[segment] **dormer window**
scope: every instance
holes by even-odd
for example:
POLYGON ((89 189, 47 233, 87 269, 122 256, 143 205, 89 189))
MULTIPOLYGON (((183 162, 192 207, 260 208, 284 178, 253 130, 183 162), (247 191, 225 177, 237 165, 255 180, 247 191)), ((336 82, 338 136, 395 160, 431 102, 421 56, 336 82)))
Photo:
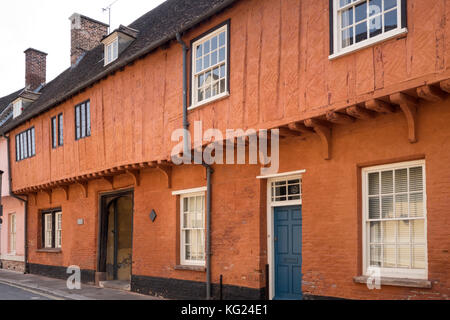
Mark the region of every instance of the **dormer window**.
POLYGON ((120 27, 104 38, 102 42, 104 45, 104 56, 105 66, 109 64, 118 59, 120 55, 137 37, 138 31, 121 25, 120 27))
POLYGON ((113 42, 105 46, 105 65, 106 65, 114 61, 118 58, 118 38, 116 38, 113 42))
POLYGON ((17 99, 12 102, 13 106, 13 119, 17 118, 18 117, 22 114, 24 109, 25 109, 35 101, 39 98, 40 94, 35 92, 27 91, 29 90, 23 90, 19 95, 17 99))

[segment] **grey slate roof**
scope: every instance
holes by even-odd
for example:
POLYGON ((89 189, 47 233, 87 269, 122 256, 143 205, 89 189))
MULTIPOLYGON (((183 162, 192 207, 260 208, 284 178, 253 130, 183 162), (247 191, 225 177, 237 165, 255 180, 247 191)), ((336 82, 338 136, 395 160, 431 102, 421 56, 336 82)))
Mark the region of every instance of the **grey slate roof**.
POLYGON ((119 57, 116 61, 104 67, 103 54, 103 44, 86 53, 84 57, 75 67, 67 69, 42 89, 40 98, 36 101, 20 116, 0 128, 0 134, 7 133, 24 122, 56 106, 77 93, 137 59, 147 54, 168 42, 176 38, 176 33, 186 31, 229 6, 238 0, 167 0, 128 26, 139 31, 137 38, 119 57))
POLYGON ((10 103, 16 99, 23 90, 24 89, 22 89, 15 92, 4 97, 1 97, 0 100, 0 114, 7 108, 10 103))

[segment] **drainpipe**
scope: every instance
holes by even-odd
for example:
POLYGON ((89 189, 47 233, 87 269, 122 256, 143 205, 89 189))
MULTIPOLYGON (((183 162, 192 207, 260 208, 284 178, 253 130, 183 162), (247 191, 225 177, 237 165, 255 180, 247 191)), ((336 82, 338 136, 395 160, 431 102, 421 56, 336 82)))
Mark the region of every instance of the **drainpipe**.
POLYGON ((27 220, 28 214, 28 199, 24 199, 15 195, 12 191, 12 181, 11 168, 10 145, 10 137, 5 135, 2 136, 7 140, 8 171, 9 185, 9 195, 14 198, 24 203, 24 257, 24 261, 25 267, 24 274, 28 274, 28 218, 27 220))
POLYGON ((203 165, 206 169, 207 173, 207 198, 206 213, 207 217, 206 232, 206 277, 207 275, 206 284, 206 299, 209 300, 211 299, 211 254, 212 256, 211 249, 211 176, 214 172, 211 166, 204 163, 203 165))
MULTIPOLYGON (((207 171, 207 208, 206 216, 207 214, 206 237, 206 284, 206 299, 209 300, 211 299, 211 176, 214 172, 212 167, 204 163, 203 164, 207 171)), ((189 128, 189 123, 187 117, 187 55, 189 48, 186 44, 182 39, 180 33, 177 33, 176 36, 177 41, 182 45, 183 51, 183 120, 184 138, 183 157, 187 157, 190 153, 190 148, 187 137, 189 128)))
POLYGON ((183 120, 184 138, 183 157, 186 157, 189 153, 190 149, 188 145, 187 133, 189 128, 189 123, 187 117, 187 54, 189 50, 188 46, 186 44, 182 39, 180 33, 177 33, 176 36, 177 41, 182 45, 183 51, 183 120))

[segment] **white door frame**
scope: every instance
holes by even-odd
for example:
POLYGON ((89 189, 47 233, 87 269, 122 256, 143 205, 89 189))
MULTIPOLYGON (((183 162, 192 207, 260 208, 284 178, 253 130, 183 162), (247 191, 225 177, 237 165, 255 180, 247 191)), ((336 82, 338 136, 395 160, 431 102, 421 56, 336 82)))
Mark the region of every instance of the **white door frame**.
POLYGON ((289 179, 289 180, 300 179, 300 184, 302 188, 302 175, 300 174, 298 175, 281 175, 277 177, 267 179, 267 240, 269 272, 269 299, 272 300, 275 295, 275 273, 274 240, 274 212, 275 208, 279 207, 292 206, 302 205, 302 196, 300 200, 280 202, 273 202, 272 200, 271 191, 272 183, 276 181, 284 180, 289 179))

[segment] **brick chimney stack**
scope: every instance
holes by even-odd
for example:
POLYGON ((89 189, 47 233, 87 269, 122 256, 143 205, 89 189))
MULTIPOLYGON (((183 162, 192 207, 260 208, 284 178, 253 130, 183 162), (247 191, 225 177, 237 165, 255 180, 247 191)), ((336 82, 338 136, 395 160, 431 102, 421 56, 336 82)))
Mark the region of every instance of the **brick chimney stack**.
POLYGON ((71 66, 75 65, 86 51, 90 51, 100 44, 104 36, 108 35, 108 25, 85 16, 75 13, 69 19, 71 22, 71 66))
POLYGON ((46 58, 47 54, 43 52, 39 51, 35 49, 29 48, 24 52, 26 57, 26 67, 25 78, 26 86, 30 91, 34 91, 40 86, 46 83, 46 58))

